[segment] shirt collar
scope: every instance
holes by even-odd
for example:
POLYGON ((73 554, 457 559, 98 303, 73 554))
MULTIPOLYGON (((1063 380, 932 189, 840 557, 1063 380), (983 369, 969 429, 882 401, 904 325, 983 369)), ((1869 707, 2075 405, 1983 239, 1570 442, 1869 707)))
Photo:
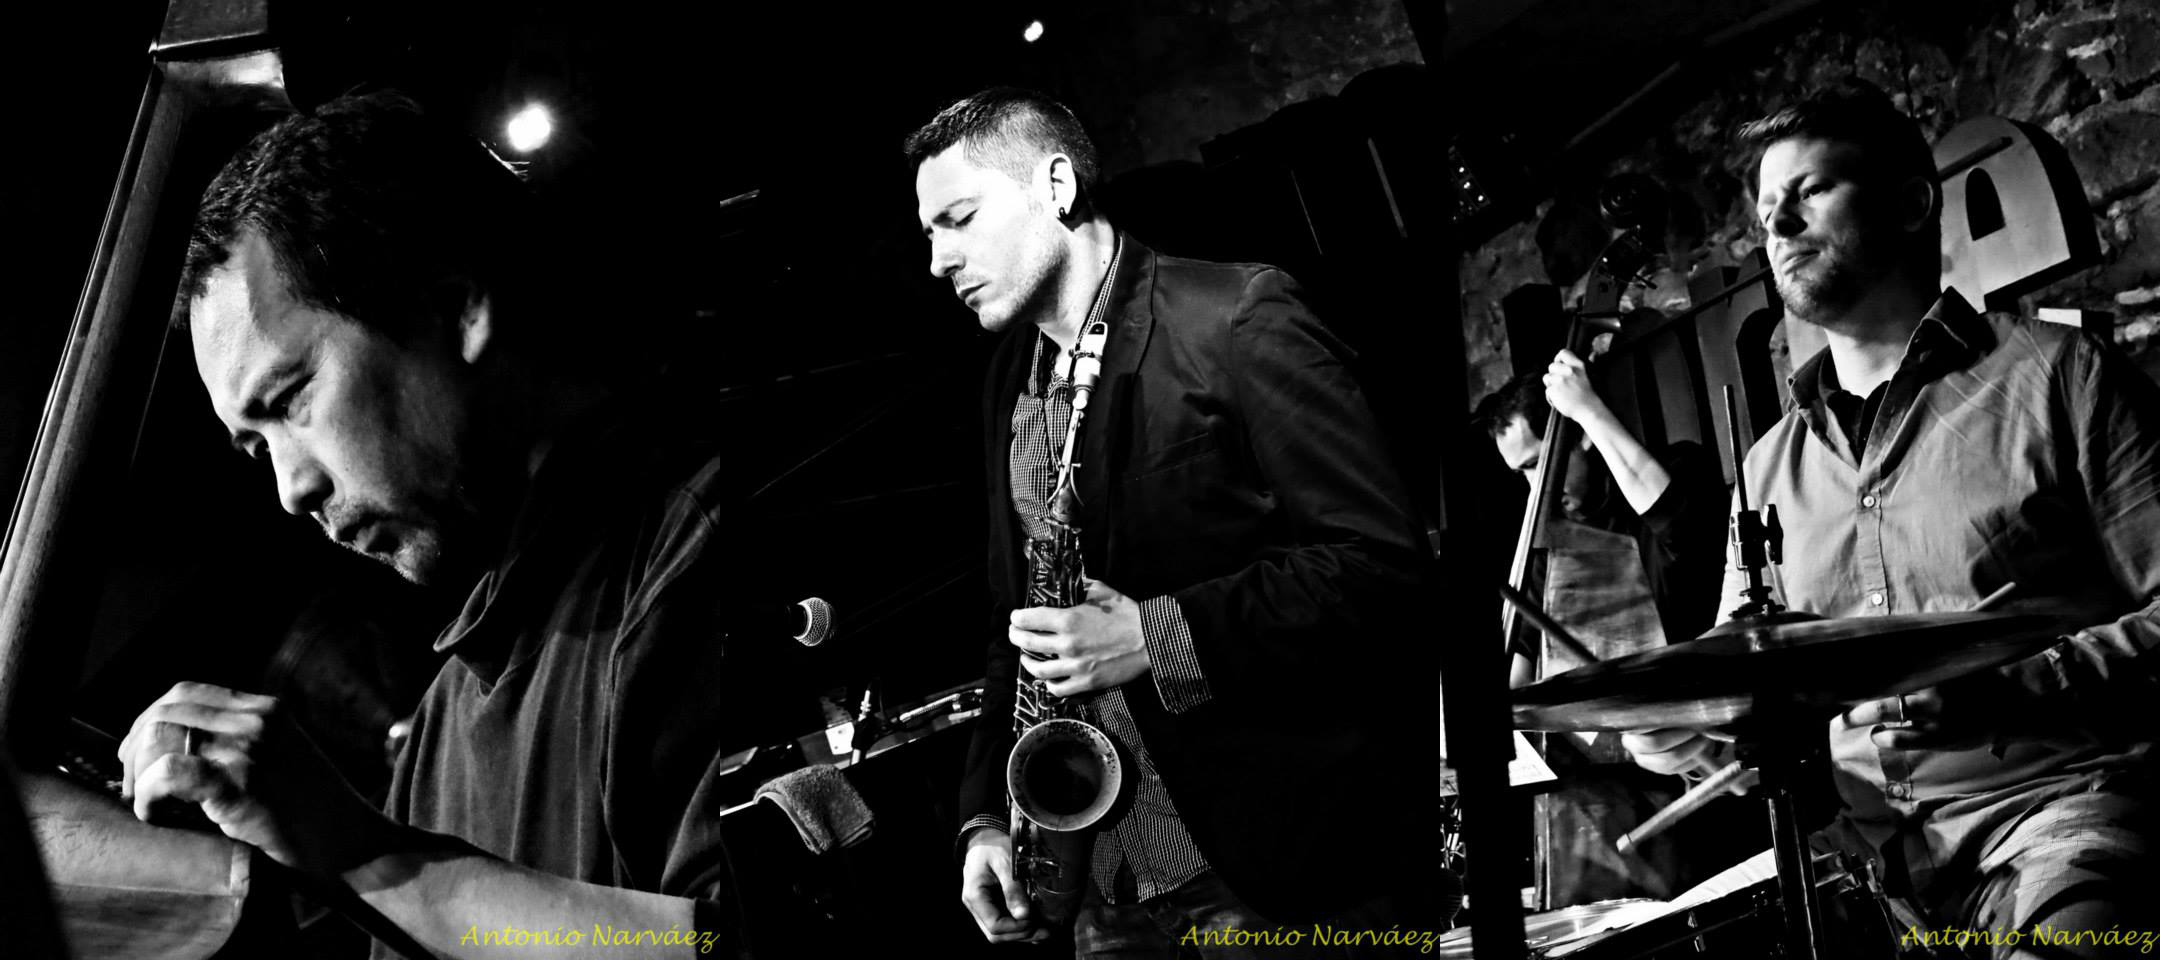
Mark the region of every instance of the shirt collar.
MULTIPOLYGON (((1934 373, 1962 367, 1991 350, 1995 344, 1993 331, 1983 316, 1974 311, 1955 288, 1946 288, 1915 328, 1898 371, 1901 376, 1908 371, 1934 373)), ((1816 405, 1825 394, 1841 390, 1825 347, 1798 368, 1788 381, 1794 404, 1804 409, 1816 405)))
POLYGON ((592 422, 570 425, 546 445, 506 531, 496 563, 474 584, 458 617, 437 636, 435 652, 455 654, 481 670, 491 684, 509 639, 504 611, 527 608, 535 591, 559 590, 593 545, 595 533, 611 520, 650 466, 648 460, 668 456, 661 440, 612 416, 592 422), (640 456, 624 457, 624 450, 638 451, 640 456))
POLYGON ((481 655, 495 651, 479 649, 494 646, 471 640, 483 623, 491 619, 486 615, 499 604, 507 602, 505 586, 521 584, 527 578, 512 573, 523 574, 550 524, 564 499, 556 494, 556 488, 564 484, 564 458, 550 446, 539 464, 505 536, 498 562, 484 573, 471 590, 457 619, 439 634, 434 646, 435 652, 481 655))
MULTIPOLYGON (((1082 328, 1103 318, 1111 304, 1118 299, 1117 292, 1129 283, 1128 275, 1133 271, 1122 269, 1126 245, 1124 232, 1120 231, 1114 234, 1112 258, 1101 281, 1088 313, 1081 324, 1082 328)), ((1043 373, 1044 354, 1050 341, 1049 336, 1038 328, 1023 391, 1028 397, 1044 394, 1047 388, 1064 382, 1066 357, 1061 354, 1050 372, 1048 385, 1044 384, 1043 373)))

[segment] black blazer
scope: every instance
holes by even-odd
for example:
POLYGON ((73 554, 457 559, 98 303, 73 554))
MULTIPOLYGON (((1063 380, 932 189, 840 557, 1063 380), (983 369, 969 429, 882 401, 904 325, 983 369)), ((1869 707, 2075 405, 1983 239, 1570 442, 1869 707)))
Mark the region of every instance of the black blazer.
MULTIPOLYGON (((1177 715, 1165 710, 1150 674, 1125 685, 1145 743, 1200 850, 1237 895, 1274 922, 1298 922, 1328 908, 1424 884, 1436 870, 1437 731, 1432 646, 1438 627, 1409 619, 1426 566, 1407 497, 1347 363, 1351 352, 1306 309, 1295 281, 1272 267, 1159 257, 1128 236, 1108 309, 1112 322, 1100 381, 1082 429, 1078 473, 1085 572, 1136 599, 1174 594, 1189 624, 1212 700, 1177 715)), ((971 749, 961 800, 961 818, 1007 812, 1003 783, 1019 654, 1006 638, 1006 615, 1024 602, 1026 563, 1021 531, 1010 505, 1010 413, 1027 374, 1036 328, 1025 324, 1006 336, 990 363, 983 406, 993 608, 987 632, 986 706, 971 749)))

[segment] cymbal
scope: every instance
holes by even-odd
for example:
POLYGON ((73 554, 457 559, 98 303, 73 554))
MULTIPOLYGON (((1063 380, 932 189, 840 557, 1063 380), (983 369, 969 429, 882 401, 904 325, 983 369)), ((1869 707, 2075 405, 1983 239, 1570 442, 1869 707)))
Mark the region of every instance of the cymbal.
POLYGON ((2058 618, 2026 614, 1944 613, 1835 619, 1801 619, 1794 615, 1728 622, 1699 639, 1581 667, 1514 691, 1514 721, 1519 729, 1577 731, 1724 726, 1767 709, 1821 713, 1825 719, 1851 704, 1908 693, 2038 653, 2067 631, 2058 618))

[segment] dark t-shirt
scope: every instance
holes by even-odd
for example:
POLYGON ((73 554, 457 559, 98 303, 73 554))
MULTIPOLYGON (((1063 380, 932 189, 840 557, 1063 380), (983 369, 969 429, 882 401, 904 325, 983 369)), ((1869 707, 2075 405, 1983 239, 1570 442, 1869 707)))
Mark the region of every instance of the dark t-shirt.
POLYGON ((1729 493, 1717 454, 1700 444, 1682 441, 1660 447, 1652 452, 1672 479, 1667 489, 1642 517, 1633 531, 1668 644, 1696 638, 1714 626, 1726 553, 1729 493))
MULTIPOLYGON (((567 878, 694 899, 697 929, 719 931, 726 955, 741 947, 742 893, 731 878, 731 861, 772 848, 774 837, 722 835, 719 761, 734 751, 788 738, 781 702, 802 651, 783 637, 728 636, 739 573, 720 543, 719 466, 706 449, 639 446, 617 442, 557 446, 538 473, 499 564, 478 583, 460 616, 441 635, 436 648, 451 655, 420 704, 410 740, 399 757, 386 809, 395 819, 455 837, 509 861, 567 878)), ((564 918, 579 927, 604 918, 564 918)))

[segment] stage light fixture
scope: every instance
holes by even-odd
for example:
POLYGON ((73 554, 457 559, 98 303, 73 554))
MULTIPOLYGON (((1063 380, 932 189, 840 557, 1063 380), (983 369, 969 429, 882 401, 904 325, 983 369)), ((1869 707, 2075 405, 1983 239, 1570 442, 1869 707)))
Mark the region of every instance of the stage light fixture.
POLYGON ((545 105, 533 103, 525 106, 510 118, 505 129, 509 146, 517 152, 528 153, 538 150, 548 142, 554 130, 553 118, 545 105))

